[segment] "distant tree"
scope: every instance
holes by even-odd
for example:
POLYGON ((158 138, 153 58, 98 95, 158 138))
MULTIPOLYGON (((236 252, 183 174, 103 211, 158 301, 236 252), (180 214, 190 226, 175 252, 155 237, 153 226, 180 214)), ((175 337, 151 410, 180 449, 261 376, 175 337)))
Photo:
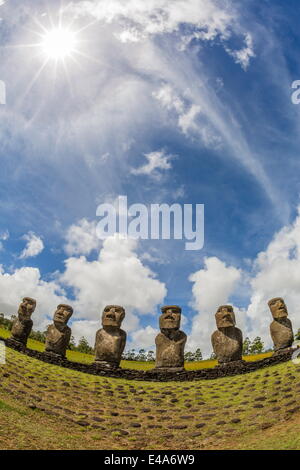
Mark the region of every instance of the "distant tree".
POLYGON ((137 361, 141 361, 142 362, 146 361, 146 356, 145 352, 146 353, 145 349, 140 349, 138 353, 138 355, 136 359, 137 361))
POLYGON ((13 324, 17 318, 17 316, 15 315, 11 315, 11 316, 10 320, 7 321, 7 325, 6 328, 10 331, 12 330, 13 324))
POLYGON ((216 360, 217 358, 215 353, 213 352, 212 351, 210 358, 210 360, 216 360))
POLYGON ((300 327, 295 335, 295 340, 300 340, 300 327))
POLYGON ((264 344, 261 339, 260 337, 256 337, 253 341, 250 347, 250 351, 249 349, 250 354, 259 354, 263 352, 264 348, 264 344))
POLYGON ((77 349, 76 346, 74 335, 73 337, 72 335, 69 343, 69 348, 71 351, 75 351, 77 349))
POLYGON ((93 351, 93 349, 89 344, 87 340, 84 336, 82 336, 79 342, 77 347, 77 351, 81 352, 82 353, 91 354, 93 351))
POLYGON ((190 352, 186 352, 184 355, 184 360, 188 362, 191 362, 195 361, 195 357, 194 353, 190 352))
POLYGON ((135 354, 135 349, 130 349, 132 350, 129 350, 124 353, 123 354, 122 359, 123 357, 123 360, 131 361, 135 360, 136 355, 135 354))
POLYGON ((250 354, 251 342, 249 338, 250 337, 246 337, 243 343, 243 355, 248 355, 250 354))
POLYGON ((1 327, 5 329, 10 331, 12 329, 13 321, 17 318, 14 314, 11 318, 11 319, 4 317, 6 316, 2 313, 0 313, 0 323, 1 327))
POLYGON ((155 359, 154 355, 154 351, 148 351, 147 356, 147 361, 150 362, 154 361, 155 359))
POLYGON ((46 342, 46 337, 45 333, 38 331, 36 331, 32 330, 29 337, 37 341, 44 343, 46 342))
POLYGON ((197 361, 201 361, 203 360, 202 353, 199 347, 195 352, 194 356, 194 360, 197 361))

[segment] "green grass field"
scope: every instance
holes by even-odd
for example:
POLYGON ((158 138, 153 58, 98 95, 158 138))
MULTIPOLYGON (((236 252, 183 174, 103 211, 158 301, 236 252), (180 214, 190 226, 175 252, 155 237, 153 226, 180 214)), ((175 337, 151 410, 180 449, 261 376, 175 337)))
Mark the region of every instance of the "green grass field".
POLYGON ((0 366, 0 449, 155 449, 300 449, 300 415, 299 410, 300 368, 289 362, 244 375, 205 381, 186 382, 156 383, 98 377, 65 369, 41 362, 7 348, 7 363, 0 366))
MULTIPOLYGON (((71 361, 90 364, 94 361, 94 357, 89 354, 85 354, 75 351, 67 351, 67 359, 71 361)), ((148 370, 153 368, 155 364, 152 362, 124 361, 121 361, 121 367, 124 368, 131 369, 148 370)), ((205 360, 198 362, 187 362, 184 367, 188 370, 196 370, 206 368, 211 368, 216 367, 217 361, 213 360, 205 360)), ((44 344, 34 340, 29 339, 27 344, 28 348, 39 351, 44 351, 44 344)), ((246 356, 243 358, 247 361, 252 361, 262 359, 271 356, 272 353, 265 353, 263 354, 250 356, 246 356)), ((10 332, 4 329, 0 329, 0 336, 4 338, 10 338, 10 332)))
POLYGON ((105 449, 109 450, 166 449, 174 450, 219 449, 300 449, 300 367, 288 362, 243 375, 206 381, 157 383, 108 378, 89 375, 51 365, 6 348, 7 356, 6 365, 0 365, 0 449, 105 449))

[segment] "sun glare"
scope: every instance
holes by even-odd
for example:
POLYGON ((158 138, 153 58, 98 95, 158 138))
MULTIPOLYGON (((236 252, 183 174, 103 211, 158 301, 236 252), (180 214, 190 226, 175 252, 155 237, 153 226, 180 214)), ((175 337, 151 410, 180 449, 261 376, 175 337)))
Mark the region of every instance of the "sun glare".
POLYGON ((76 39, 76 35, 71 31, 66 29, 60 28, 56 28, 52 30, 47 32, 46 32, 43 38, 42 45, 43 51, 48 58, 56 60, 64 59, 69 56, 71 56, 74 51, 75 53, 76 39))

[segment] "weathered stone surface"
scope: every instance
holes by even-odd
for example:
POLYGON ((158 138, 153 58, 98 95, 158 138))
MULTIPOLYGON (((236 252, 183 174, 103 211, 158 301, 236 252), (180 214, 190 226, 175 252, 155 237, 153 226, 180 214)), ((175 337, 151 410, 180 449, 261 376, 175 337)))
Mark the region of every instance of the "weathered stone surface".
POLYGON ((31 317, 36 307, 36 300, 29 297, 25 297, 19 307, 18 312, 18 317, 13 324, 12 329, 12 334, 11 339, 17 342, 26 346, 28 338, 31 332, 33 324, 31 317))
POLYGON ((218 360, 219 364, 226 364, 234 361, 238 361, 242 360, 243 337, 241 330, 235 327, 236 322, 234 312, 232 306, 228 305, 220 306, 217 311, 215 317, 218 330, 213 333, 211 339, 214 352, 218 360))
POLYGON ((283 350, 291 347, 293 343, 294 339, 293 330, 291 321, 287 318, 288 314, 287 308, 283 299, 279 297, 270 300, 268 304, 274 320, 273 321, 270 326, 270 331, 271 335, 274 345, 274 350, 276 354, 279 350, 283 350))
POLYGON ((180 371, 184 370, 184 348, 186 343, 187 337, 185 333, 179 330, 181 318, 181 308, 177 306, 166 306, 161 308, 162 314, 159 320, 159 324, 161 332, 157 336, 155 341, 156 343, 156 369, 175 371, 181 372, 180 371))
POLYGON ((53 354, 63 357, 65 357, 67 348, 69 344, 71 336, 71 329, 67 325, 68 320, 69 320, 73 313, 72 307, 68 305, 60 304, 55 312, 53 320, 53 324, 48 327, 46 335, 46 342, 45 349, 46 353, 53 354))
POLYGON ((102 316, 102 324, 103 328, 96 333, 95 348, 95 364, 102 368, 118 368, 120 364, 121 359, 126 343, 126 332, 120 328, 125 315, 125 311, 123 307, 114 305, 111 305, 104 308, 102 316))

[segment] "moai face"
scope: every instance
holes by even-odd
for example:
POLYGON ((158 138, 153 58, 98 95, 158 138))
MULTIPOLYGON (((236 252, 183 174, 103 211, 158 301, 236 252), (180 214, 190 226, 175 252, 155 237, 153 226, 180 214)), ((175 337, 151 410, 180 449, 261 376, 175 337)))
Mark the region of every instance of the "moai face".
POLYGON ((181 308, 177 306, 165 306, 161 308, 162 314, 159 319, 159 325, 161 330, 164 329, 170 329, 177 330, 180 328, 181 316, 181 308))
POLYGON ((18 314, 20 320, 23 321, 30 320, 33 313, 36 307, 36 300, 32 298, 26 297, 25 297, 19 307, 18 314))
POLYGON ((219 307, 215 315, 216 320, 217 328, 223 328, 234 327, 236 323, 235 319, 235 315, 233 309, 233 307, 229 305, 224 305, 219 307))
POLYGON ((102 323, 103 327, 111 327, 120 328, 123 320, 125 316, 125 311, 123 307, 115 305, 109 305, 104 308, 102 316, 102 323))
POLYGON ((269 301, 268 304, 273 317, 275 320, 283 318, 287 318, 288 314, 287 308, 283 299, 279 297, 278 298, 274 298, 269 301))
POLYGON ((56 312, 55 310, 54 318, 53 320, 55 324, 63 325, 67 325, 67 324, 73 313, 73 309, 72 307, 68 305, 67 305, 62 304, 58 305, 56 312))

